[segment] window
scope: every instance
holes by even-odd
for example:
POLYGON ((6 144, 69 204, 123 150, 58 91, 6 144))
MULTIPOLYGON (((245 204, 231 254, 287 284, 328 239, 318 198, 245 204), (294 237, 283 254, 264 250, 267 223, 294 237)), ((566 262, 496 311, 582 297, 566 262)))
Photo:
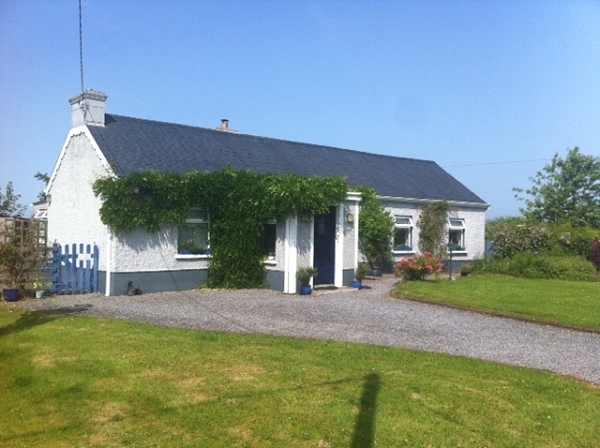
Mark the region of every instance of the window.
POLYGON ((270 259, 275 259, 276 247, 276 220, 269 220, 264 226, 264 231, 262 243, 262 254, 270 259))
POLYGON ((209 242, 209 219, 207 211, 199 209, 190 209, 186 222, 178 227, 178 254, 187 255, 199 255, 208 254, 210 249, 209 242))
POLYGON ((401 216, 396 216, 395 219, 396 222, 394 232, 393 250, 396 252, 408 251, 413 252, 412 243, 412 230, 413 226, 411 217, 401 216))
POLYGON ((465 227, 463 219, 449 219, 449 249, 454 252, 455 251, 465 251, 465 227))

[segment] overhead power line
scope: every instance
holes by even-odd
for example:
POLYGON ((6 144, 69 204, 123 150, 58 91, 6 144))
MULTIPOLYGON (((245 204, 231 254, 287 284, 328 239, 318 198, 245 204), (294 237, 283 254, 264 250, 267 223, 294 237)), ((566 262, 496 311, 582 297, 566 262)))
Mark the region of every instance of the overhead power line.
POLYGON ((84 80, 83 57, 83 46, 82 23, 82 4, 81 0, 79 0, 79 42, 80 64, 80 68, 81 88, 81 92, 84 93, 84 80))
POLYGON ((491 162, 485 163, 469 164, 457 165, 447 166, 443 168, 464 167, 483 166, 490 165, 511 164, 518 163, 535 162, 544 161, 548 161, 552 159, 530 159, 528 160, 505 161, 499 162, 491 162))

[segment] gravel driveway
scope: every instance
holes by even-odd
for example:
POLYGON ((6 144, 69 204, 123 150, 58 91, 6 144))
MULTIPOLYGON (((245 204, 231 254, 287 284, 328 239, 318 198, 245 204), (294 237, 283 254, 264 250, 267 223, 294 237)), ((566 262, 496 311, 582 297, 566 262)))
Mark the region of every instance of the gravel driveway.
POLYGON ((371 344, 450 354, 549 371, 578 378, 600 385, 600 333, 583 332, 503 318, 411 301, 391 298, 389 294, 396 280, 392 275, 365 281, 366 288, 361 291, 343 289, 334 291, 318 290, 310 296, 286 295, 279 292, 264 290, 223 291, 205 290, 109 297, 96 294, 51 297, 41 300, 31 299, 5 305, 20 308, 133 320, 169 327, 242 333, 253 333, 371 344))

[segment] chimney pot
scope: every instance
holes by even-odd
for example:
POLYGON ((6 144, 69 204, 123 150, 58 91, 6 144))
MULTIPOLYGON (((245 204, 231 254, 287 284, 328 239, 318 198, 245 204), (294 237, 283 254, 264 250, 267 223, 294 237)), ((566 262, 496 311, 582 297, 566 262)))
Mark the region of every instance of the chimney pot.
POLYGON ((221 129, 227 130, 229 127, 229 120, 227 119, 221 119, 221 129))

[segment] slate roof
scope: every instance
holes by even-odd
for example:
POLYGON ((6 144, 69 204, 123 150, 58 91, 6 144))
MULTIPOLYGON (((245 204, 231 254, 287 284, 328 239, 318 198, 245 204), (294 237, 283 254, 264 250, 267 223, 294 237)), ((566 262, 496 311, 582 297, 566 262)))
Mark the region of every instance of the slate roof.
POLYGON ((247 169, 263 173, 297 174, 303 176, 344 176, 351 187, 368 186, 375 189, 378 195, 405 198, 457 201, 485 204, 485 202, 434 162, 407 158, 380 155, 332 147, 255 136, 210 129, 107 114, 105 119, 106 127, 88 126, 105 157, 119 176, 150 170, 164 172, 217 171, 229 166, 238 169, 247 169))

